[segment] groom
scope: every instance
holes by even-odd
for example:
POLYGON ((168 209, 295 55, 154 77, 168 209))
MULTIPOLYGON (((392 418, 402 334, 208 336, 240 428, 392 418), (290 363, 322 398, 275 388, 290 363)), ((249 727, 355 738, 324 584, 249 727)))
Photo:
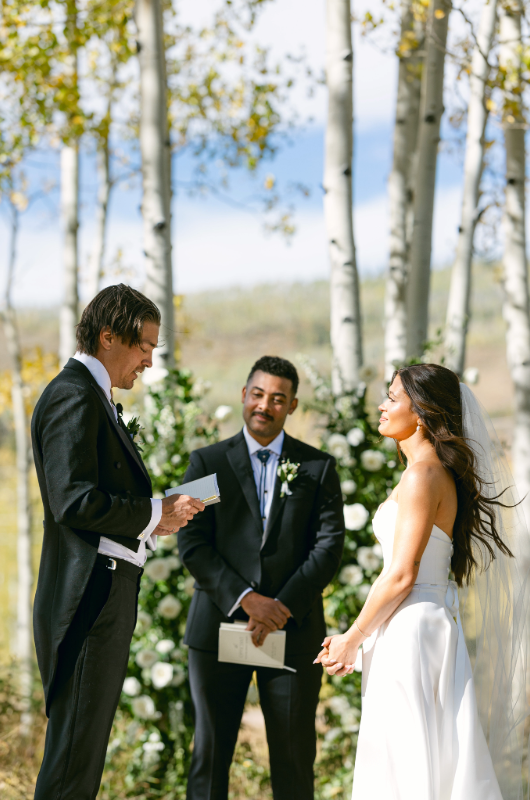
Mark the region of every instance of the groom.
POLYGON ((130 642, 136 621, 138 588, 147 549, 156 549, 156 535, 167 535, 185 525, 204 506, 201 502, 185 496, 153 500, 150 479, 138 451, 113 402, 112 388, 131 389, 138 375, 152 365, 152 353, 158 343, 160 311, 147 297, 122 284, 102 290, 87 306, 77 327, 77 352, 43 392, 32 418, 33 451, 44 509, 44 536, 34 612, 34 628, 37 656, 44 687, 48 722, 44 756, 36 787, 35 800, 95 800, 99 788, 110 731, 126 672, 130 642))
POLYGON ((286 664, 296 672, 260 667, 256 669, 260 700, 266 723, 274 800, 313 800, 313 764, 316 753, 315 717, 322 675, 321 666, 313 666, 313 659, 326 633, 321 594, 339 567, 344 537, 343 503, 334 458, 284 433, 284 423, 297 407, 298 376, 295 367, 285 359, 263 356, 252 368, 242 394, 244 427, 235 437, 192 453, 185 481, 217 472, 222 503, 210 506, 179 533, 179 552, 196 581, 184 640, 189 646, 189 676, 195 715, 195 739, 187 793, 188 800, 227 800, 229 772, 253 667, 217 661, 220 622, 247 621, 255 646, 261 646, 271 631, 286 630, 286 664), (277 469, 286 459, 299 467, 288 494, 283 492, 277 469))

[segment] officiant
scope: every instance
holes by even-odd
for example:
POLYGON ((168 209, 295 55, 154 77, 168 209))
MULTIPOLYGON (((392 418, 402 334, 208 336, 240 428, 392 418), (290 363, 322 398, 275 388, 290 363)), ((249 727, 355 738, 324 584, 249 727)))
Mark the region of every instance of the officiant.
POLYGON ((298 374, 294 366, 283 358, 264 356, 253 365, 242 393, 244 428, 235 437, 191 453, 186 482, 217 473, 221 499, 179 531, 179 551, 184 563, 196 580, 184 641, 189 647, 189 677, 195 716, 195 739, 187 792, 187 800, 227 800, 230 767, 254 666, 226 663, 217 660, 220 623, 246 620, 255 646, 260 647, 272 631, 286 630, 286 664, 292 671, 262 667, 256 669, 260 701, 266 725, 274 800, 313 800, 313 765, 316 754, 315 718, 322 676, 321 667, 311 663, 326 633, 321 594, 339 568, 344 538, 343 502, 333 457, 285 433, 284 424, 297 407, 298 374), (287 487, 277 474, 280 466, 283 476, 292 475, 287 487))

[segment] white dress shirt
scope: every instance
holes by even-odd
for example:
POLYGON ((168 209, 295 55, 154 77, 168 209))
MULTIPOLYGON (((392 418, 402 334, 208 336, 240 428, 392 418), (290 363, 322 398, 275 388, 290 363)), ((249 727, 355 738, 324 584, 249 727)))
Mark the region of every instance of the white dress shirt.
MULTIPOLYGON (((262 474, 262 469, 266 469, 265 480, 265 501, 263 521, 263 529, 265 530, 271 507, 279 460, 281 456, 284 439, 285 434, 283 430, 272 442, 265 447, 255 440, 250 433, 245 425, 243 429, 243 433, 247 444, 248 449, 257 491, 259 499, 260 485, 262 474), (257 456, 257 451, 266 449, 271 452, 265 467, 257 456)), ((231 616, 240 605, 242 599, 249 593, 253 591, 249 586, 240 596, 227 616, 231 616)))
MULTIPOLYGON (((159 523, 162 515, 162 501, 158 499, 151 499, 152 511, 150 523, 138 537, 140 541, 139 550, 135 552, 124 546, 101 535, 98 552, 112 558, 124 559, 142 568, 146 560, 146 546, 151 550, 156 550, 156 536, 150 536, 159 523)), ((77 352, 73 357, 86 366, 104 393, 117 421, 117 410, 112 401, 111 390, 111 380, 108 372, 101 361, 94 357, 86 354, 77 352)))

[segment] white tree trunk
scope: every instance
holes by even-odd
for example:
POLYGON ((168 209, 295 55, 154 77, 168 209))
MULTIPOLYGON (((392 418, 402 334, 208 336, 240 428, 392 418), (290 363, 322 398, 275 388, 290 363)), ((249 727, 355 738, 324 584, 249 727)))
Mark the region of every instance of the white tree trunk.
POLYGON ((16 247, 18 232, 18 211, 12 206, 11 248, 6 293, 6 307, 3 314, 4 330, 9 355, 11 360, 13 416, 14 420, 16 449, 17 507, 17 626, 16 655, 20 673, 20 691, 23 706, 21 724, 21 734, 29 735, 31 719, 32 670, 33 662, 32 631, 32 606, 33 576, 31 543, 31 508, 29 484, 30 457, 27 414, 26 413, 22 375, 22 357, 15 312, 11 304, 11 288, 13 280, 16 257, 16 247))
POLYGON ((500 67, 506 70, 505 91, 505 112, 504 131, 506 155, 506 188, 503 224, 505 247, 503 262, 503 277, 504 297, 503 312, 507 325, 507 358, 514 386, 514 427, 512 455, 515 481, 521 497, 527 496, 523 502, 526 518, 530 522, 530 411, 530 311, 526 251, 525 215, 525 120, 522 105, 522 56, 521 19, 523 12, 522 4, 517 0, 512 0, 509 10, 501 4, 499 8, 500 24, 500 67))
POLYGON ((92 299, 98 293, 102 276, 105 252, 108 210, 111 187, 109 164, 109 145, 108 136, 100 144, 97 153, 98 192, 96 216, 96 224, 93 248, 89 265, 88 286, 88 297, 92 299))
POLYGON ((359 370, 362 364, 362 343, 359 286, 356 262, 353 227, 352 202, 353 110, 353 57, 350 0, 327 0, 326 61, 326 81, 328 89, 328 116, 325 141, 324 208, 331 269, 330 287, 331 299, 331 342, 333 355, 332 384, 335 395, 354 389, 359 380, 359 370))
POLYGON ((414 21, 412 10, 412 0, 402 0, 401 42, 414 30, 418 46, 407 55, 400 55, 394 136, 393 164, 389 182, 390 253, 385 302, 385 379, 389 381, 396 366, 406 361, 407 322, 406 289, 409 270, 410 237, 413 220, 413 172, 417 141, 421 87, 420 66, 422 59, 421 51, 424 33, 420 24, 414 21))
POLYGON ((142 160, 143 190, 142 211, 144 223, 144 238, 146 262, 146 276, 145 293, 160 309, 162 320, 160 335, 160 346, 155 352, 155 366, 172 366, 174 358, 174 314, 171 245, 171 228, 170 205, 171 188, 170 169, 171 161, 168 123, 165 54, 163 39, 163 21, 161 0, 137 0, 135 13, 138 35, 140 74, 140 141, 142 160))
POLYGON ((480 185, 484 161, 485 131, 488 115, 486 104, 487 98, 487 85, 490 69, 487 59, 492 47, 497 17, 496 12, 497 0, 484 0, 476 42, 474 47, 471 68, 464 173, 464 183, 461 219, 455 260, 452 272, 448 305, 446 334, 445 338, 447 366, 460 374, 464 373, 466 344, 470 308, 471 275, 474 233, 479 213, 480 185))
POLYGON ((60 333, 59 352, 60 362, 63 366, 76 351, 76 338, 75 329, 78 319, 78 229, 79 155, 77 145, 64 145, 61 154, 61 201, 63 232, 63 250, 64 288, 63 301, 60 313, 60 333))
POLYGON ((428 337, 429 302, 433 215, 437 158, 440 135, 440 122, 444 110, 443 99, 445 52, 449 16, 451 8, 450 0, 433 0, 430 11, 426 42, 425 60, 423 69, 418 142, 418 157, 415 181, 414 204, 414 217, 410 259, 410 274, 407 289, 407 355, 412 358, 421 356, 428 337))

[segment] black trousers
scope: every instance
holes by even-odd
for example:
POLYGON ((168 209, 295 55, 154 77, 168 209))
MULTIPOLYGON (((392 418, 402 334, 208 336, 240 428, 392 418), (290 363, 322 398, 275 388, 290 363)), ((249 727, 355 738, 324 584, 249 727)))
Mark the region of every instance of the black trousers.
POLYGON ((272 787, 274 800, 313 800, 314 794, 313 764, 316 756, 315 717, 322 677, 322 666, 313 664, 310 654, 285 658, 287 665, 298 670, 295 674, 284 670, 246 666, 219 662, 216 654, 189 648, 189 670, 191 691, 195 716, 195 740, 187 790, 187 800, 227 800, 228 794, 229 771, 241 721, 248 689, 254 669, 256 670, 261 705, 264 716, 269 749, 272 787))
POLYGON ((59 650, 58 668, 52 691, 49 719, 46 735, 44 756, 36 785, 35 800, 95 800, 100 784, 110 732, 126 673, 131 639, 136 624, 138 591, 142 570, 129 563, 118 560, 116 572, 108 569, 109 558, 99 556, 80 604, 59 650))

